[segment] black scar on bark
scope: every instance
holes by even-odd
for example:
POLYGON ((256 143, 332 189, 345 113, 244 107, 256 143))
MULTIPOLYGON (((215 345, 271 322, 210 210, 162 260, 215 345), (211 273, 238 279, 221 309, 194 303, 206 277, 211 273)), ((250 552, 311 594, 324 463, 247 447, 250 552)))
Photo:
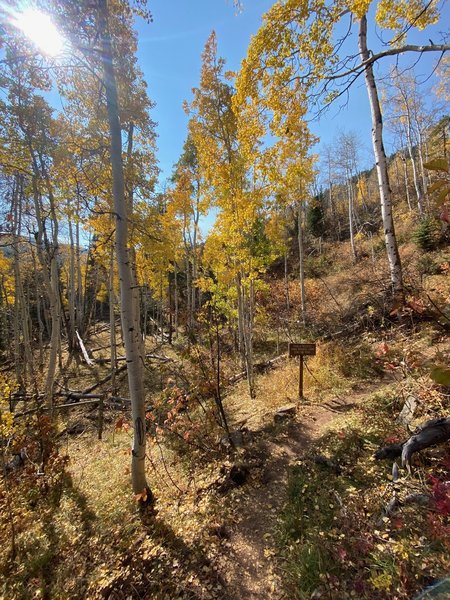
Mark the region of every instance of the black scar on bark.
POLYGON ((143 445, 145 437, 145 431, 142 418, 141 417, 137 417, 135 421, 135 434, 137 437, 138 443, 139 445, 143 445))

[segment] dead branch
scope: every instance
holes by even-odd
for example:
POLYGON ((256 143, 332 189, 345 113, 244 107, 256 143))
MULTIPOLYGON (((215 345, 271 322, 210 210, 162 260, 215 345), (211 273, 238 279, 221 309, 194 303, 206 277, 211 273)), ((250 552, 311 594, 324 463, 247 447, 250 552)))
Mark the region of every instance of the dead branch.
POLYGON ((92 360, 89 356, 85 346, 81 337, 77 329, 75 331, 78 341, 80 347, 84 358, 86 363, 87 363, 89 367, 93 365, 93 361, 92 360))
POLYGON ((410 471, 411 469, 411 461, 413 454, 429 447, 438 445, 444 443, 450 439, 450 418, 444 417, 427 421, 418 427, 413 435, 402 443, 389 445, 379 449, 375 454, 375 459, 379 460, 388 458, 390 459, 401 456, 403 465, 410 471))

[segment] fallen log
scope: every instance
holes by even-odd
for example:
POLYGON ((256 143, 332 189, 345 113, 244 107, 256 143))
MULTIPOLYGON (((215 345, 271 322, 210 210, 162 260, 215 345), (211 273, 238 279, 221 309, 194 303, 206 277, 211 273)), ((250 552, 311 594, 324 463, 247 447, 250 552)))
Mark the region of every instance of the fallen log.
POLYGON ((102 397, 99 395, 80 395, 81 399, 86 397, 91 398, 97 398, 95 399, 85 400, 81 400, 76 402, 60 404, 53 405, 52 407, 43 407, 35 408, 24 411, 20 413, 15 413, 13 418, 17 418, 40 412, 44 412, 55 411, 68 408, 77 407, 87 405, 100 404, 102 397))
POLYGON ((75 331, 78 341, 80 347, 84 358, 86 363, 87 363, 89 367, 93 365, 93 361, 92 360, 89 356, 85 346, 81 337, 77 329, 75 331))
POLYGON ((377 460, 389 458, 390 459, 401 456, 402 460, 402 466, 406 467, 409 472, 411 471, 411 461, 413 454, 426 448, 444 443, 450 439, 450 418, 444 417, 427 421, 419 426, 410 438, 401 443, 389 445, 379 449, 374 455, 377 460))
MULTIPOLYGON (((158 360, 162 362, 173 362, 173 359, 164 355, 146 354, 144 359, 158 360)), ((111 362, 111 358, 98 358, 93 360, 97 364, 106 364, 111 362)), ((118 362, 122 362, 126 360, 126 357, 122 356, 116 358, 117 363, 118 362)))
MULTIPOLYGON (((287 357, 287 354, 283 354, 267 361, 262 362, 254 364, 254 373, 262 373, 269 369, 276 363, 282 359, 287 357)), ((247 371, 242 371, 229 379, 228 384, 232 385, 239 382, 247 376, 247 371)))
MULTIPOLYGON (((86 394, 90 393, 103 384, 110 380, 112 376, 112 373, 109 373, 109 374, 99 381, 82 391, 81 393, 86 394)), ((120 373, 126 370, 127 366, 126 364, 118 368, 115 372, 116 377, 119 373, 120 373)))
MULTIPOLYGON (((113 373, 109 372, 105 377, 83 390, 63 390, 54 394, 55 397, 65 397, 69 398, 73 397, 86 396, 111 379, 113 373)), ((11 394, 12 399, 19 401, 29 401, 42 399, 46 396, 42 393, 28 396, 22 392, 15 392, 11 394)), ((126 370, 127 365, 123 365, 114 372, 116 376, 126 370)))

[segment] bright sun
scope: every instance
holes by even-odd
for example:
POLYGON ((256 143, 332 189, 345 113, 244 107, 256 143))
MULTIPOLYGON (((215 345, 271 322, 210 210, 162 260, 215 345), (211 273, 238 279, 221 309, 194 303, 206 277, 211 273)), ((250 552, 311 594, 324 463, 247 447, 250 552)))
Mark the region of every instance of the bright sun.
POLYGON ((14 14, 13 24, 19 29, 44 53, 50 56, 56 56, 62 52, 64 46, 64 42, 63 38, 48 15, 35 8, 29 7, 22 12, 14 14))

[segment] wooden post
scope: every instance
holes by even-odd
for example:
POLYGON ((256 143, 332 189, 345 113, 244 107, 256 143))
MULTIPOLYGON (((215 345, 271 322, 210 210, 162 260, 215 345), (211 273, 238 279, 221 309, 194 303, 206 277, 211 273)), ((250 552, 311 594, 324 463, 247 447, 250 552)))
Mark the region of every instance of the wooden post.
POLYGON ((299 400, 303 400, 303 391, 304 369, 303 356, 314 356, 316 353, 316 343, 289 343, 289 357, 299 356, 299 400))
POLYGON ((299 358, 299 400, 302 400, 303 398, 303 355, 300 355, 299 358))

